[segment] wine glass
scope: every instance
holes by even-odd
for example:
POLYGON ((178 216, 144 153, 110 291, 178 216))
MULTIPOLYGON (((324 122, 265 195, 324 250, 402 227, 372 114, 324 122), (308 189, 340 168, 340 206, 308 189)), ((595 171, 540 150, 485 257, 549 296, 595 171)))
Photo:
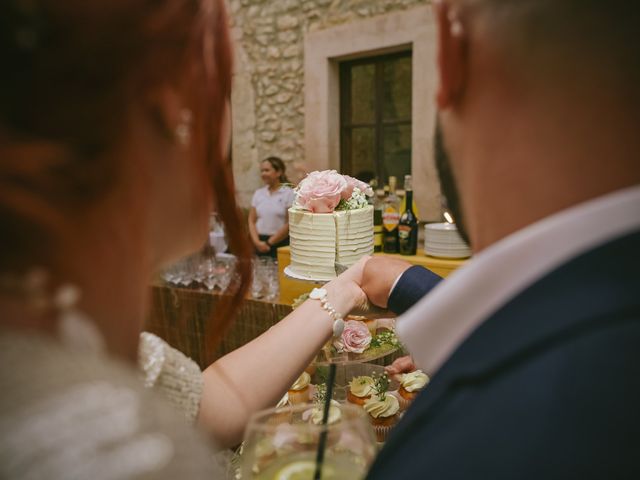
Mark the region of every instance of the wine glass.
POLYGON ((209 220, 209 238, 210 244, 215 250, 216 254, 223 253, 227 250, 228 244, 225 231, 224 225, 220 219, 217 213, 211 212, 209 220))
POLYGON ((203 274, 203 280, 202 282, 206 288, 210 291, 214 289, 217 283, 216 275, 215 270, 215 260, 208 256, 204 256, 203 260, 200 266, 201 270, 203 274))
POLYGON ((230 257, 219 255, 216 259, 215 266, 216 264, 216 273, 218 285, 222 293, 226 291, 230 284, 232 280, 235 270, 236 260, 234 256, 228 256, 230 257))
POLYGON ((331 409, 339 409, 339 415, 330 413, 330 423, 324 426, 313 422, 321 417, 322 405, 300 404, 294 406, 265 410, 256 414, 251 418, 246 431, 241 463, 242 479, 266 480, 279 479, 313 479, 316 466, 316 457, 322 431, 326 432, 326 447, 322 469, 321 480, 342 479, 363 479, 376 452, 375 436, 362 408, 351 405, 332 405, 331 409))

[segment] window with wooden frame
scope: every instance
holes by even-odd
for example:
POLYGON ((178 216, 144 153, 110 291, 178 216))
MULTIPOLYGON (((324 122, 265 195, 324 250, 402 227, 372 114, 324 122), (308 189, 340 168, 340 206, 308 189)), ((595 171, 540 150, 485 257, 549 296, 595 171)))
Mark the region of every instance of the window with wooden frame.
POLYGON ((389 176, 397 176, 400 187, 405 174, 411 174, 412 119, 411 115, 412 101, 412 56, 410 51, 342 62, 340 66, 340 88, 341 172, 366 180, 377 177, 381 184, 387 184, 389 176))

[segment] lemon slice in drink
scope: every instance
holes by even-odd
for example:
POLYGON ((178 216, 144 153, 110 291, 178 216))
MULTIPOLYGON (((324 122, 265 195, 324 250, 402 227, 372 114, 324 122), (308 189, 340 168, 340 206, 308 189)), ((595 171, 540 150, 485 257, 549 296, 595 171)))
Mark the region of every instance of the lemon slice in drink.
MULTIPOLYGON (((315 467, 316 465, 314 461, 298 461, 287 465, 278 471, 274 477, 274 480, 312 480, 315 472, 315 467)), ((323 465, 322 479, 329 479, 334 477, 334 470, 329 466, 323 465)))

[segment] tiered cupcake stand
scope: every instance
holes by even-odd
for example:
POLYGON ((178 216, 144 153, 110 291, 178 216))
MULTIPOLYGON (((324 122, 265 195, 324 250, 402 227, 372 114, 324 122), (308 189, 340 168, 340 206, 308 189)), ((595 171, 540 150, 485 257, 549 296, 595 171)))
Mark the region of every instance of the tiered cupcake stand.
MULTIPOLYGON (((328 370, 330 364, 336 364, 336 377, 333 398, 340 402, 345 402, 349 383, 351 379, 358 376, 375 374, 380 376, 384 371, 384 365, 391 363, 391 361, 400 356, 402 352, 400 347, 388 345, 369 349, 360 354, 354 353, 334 353, 329 343, 319 352, 314 361, 307 370, 312 376, 312 385, 322 384, 326 381, 328 370)), ((329 280, 322 280, 301 276, 295 273, 287 266, 284 271, 287 277, 300 281, 308 282, 315 285, 327 283, 329 280)), ((393 330, 393 326, 389 324, 389 319, 384 319, 385 328, 393 330)), ((390 387, 393 389, 398 385, 392 380, 390 387)))

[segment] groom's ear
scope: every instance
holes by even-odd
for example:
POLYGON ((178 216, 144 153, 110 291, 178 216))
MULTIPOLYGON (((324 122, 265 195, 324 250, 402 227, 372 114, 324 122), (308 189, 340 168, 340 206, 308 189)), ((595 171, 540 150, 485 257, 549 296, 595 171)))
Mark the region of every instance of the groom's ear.
POLYGON ((468 40, 462 23, 455 8, 445 1, 434 1, 434 12, 437 28, 437 76, 438 84, 436 94, 436 101, 439 109, 443 110, 453 107, 462 96, 467 82, 467 58, 468 40))

